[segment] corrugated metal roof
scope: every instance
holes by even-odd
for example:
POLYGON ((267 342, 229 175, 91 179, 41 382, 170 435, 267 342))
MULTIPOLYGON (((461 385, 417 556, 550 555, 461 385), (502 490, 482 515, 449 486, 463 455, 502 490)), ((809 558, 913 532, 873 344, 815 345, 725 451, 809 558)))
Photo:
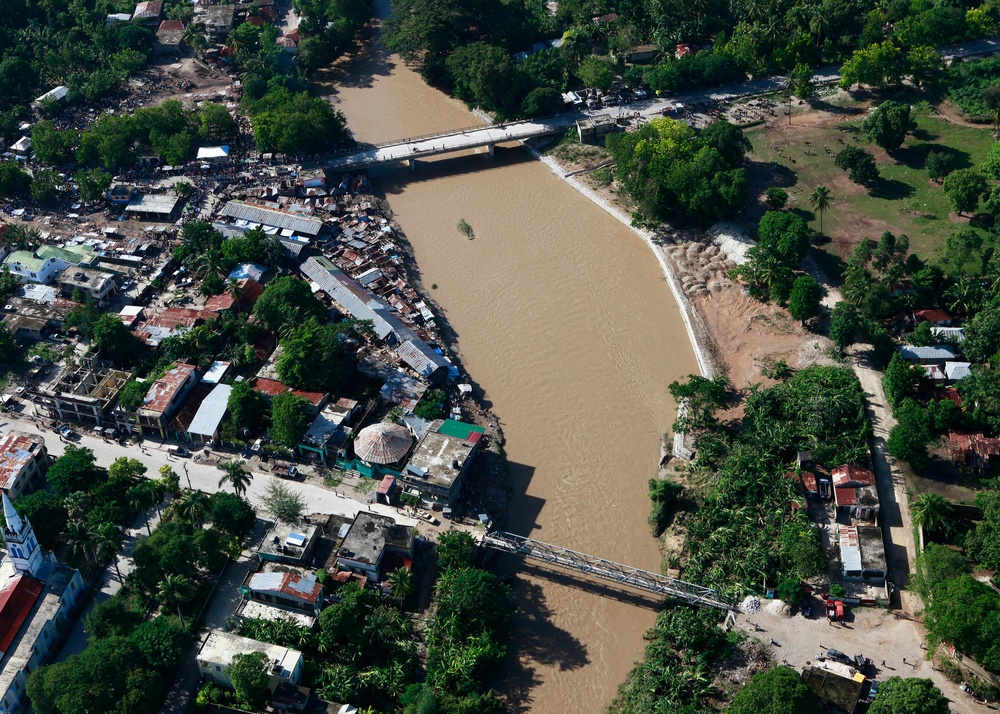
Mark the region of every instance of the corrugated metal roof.
POLYGON ((903 345, 898 348, 904 359, 911 360, 939 360, 954 359, 956 355, 954 348, 949 345, 921 346, 903 345))
POLYGON ((11 488, 21 471, 32 459, 34 450, 39 446, 44 445, 44 441, 39 437, 35 438, 12 432, 4 436, 0 443, 0 489, 6 490, 11 488))
POLYGON ((212 391, 201 404, 188 429, 189 433, 201 436, 210 437, 214 435, 226 413, 229 397, 233 387, 225 384, 217 384, 212 391))
POLYGON ((253 575, 249 583, 249 588, 254 591, 280 593, 292 598, 315 604, 319 601, 322 593, 322 586, 313 574, 304 575, 288 572, 263 572, 253 575))
POLYGON ((182 363, 177 365, 154 383, 145 397, 143 406, 141 410, 155 414, 163 413, 169 406, 178 392, 196 368, 192 365, 182 363))
POLYGON ((384 301, 369 292, 324 257, 311 257, 300 267, 304 273, 356 320, 371 320, 376 335, 385 342, 398 344, 397 353, 408 365, 427 379, 439 369, 447 367, 449 363, 443 356, 439 355, 410 329, 391 313, 391 307, 384 301))
POLYGON ((354 447, 356 456, 369 463, 390 464, 397 462, 406 455, 413 443, 413 438, 406 427, 384 422, 380 422, 362 429, 355 440, 354 447))
POLYGON ((944 368, 945 374, 949 380, 956 381, 963 379, 971 375, 971 363, 967 362, 947 361, 944 368))
POLYGON ((318 235, 323 229, 323 221, 319 219, 295 215, 285 212, 252 205, 239 201, 229 201, 219 214, 226 217, 288 229, 310 236, 318 235))
POLYGON ((411 367, 424 378, 429 378, 438 370, 447 367, 449 363, 442 356, 437 354, 418 338, 416 341, 412 339, 402 343, 396 349, 397 354, 411 367))
POLYGON ((45 587, 43 582, 25 574, 19 574, 8 579, 0 588, 0 657, 6 654, 38 599, 44 591, 45 587))

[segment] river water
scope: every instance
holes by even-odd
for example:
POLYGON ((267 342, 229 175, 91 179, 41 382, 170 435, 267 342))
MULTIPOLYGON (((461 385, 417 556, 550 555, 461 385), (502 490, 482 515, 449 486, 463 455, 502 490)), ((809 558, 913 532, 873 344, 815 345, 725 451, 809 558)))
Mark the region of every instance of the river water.
MULTIPOLYGON (((375 176, 412 246, 423 283, 444 311, 464 366, 503 425, 514 490, 508 530, 554 544, 658 572, 659 554, 647 528, 647 480, 656 473, 660 437, 675 417, 666 385, 698 369, 680 315, 655 258, 641 240, 519 147, 421 162, 414 173, 403 167, 377 169, 375 176), (475 229, 475 240, 467 240, 455 227, 463 218, 475 229)), ((518 606, 507 665, 496 686, 509 697, 514 712, 602 712, 645 645, 641 635, 655 620, 655 604, 525 565, 513 581, 518 606)), ((320 77, 320 91, 331 92, 359 141, 378 142, 478 124, 465 106, 430 87, 398 58, 371 49, 320 77)))

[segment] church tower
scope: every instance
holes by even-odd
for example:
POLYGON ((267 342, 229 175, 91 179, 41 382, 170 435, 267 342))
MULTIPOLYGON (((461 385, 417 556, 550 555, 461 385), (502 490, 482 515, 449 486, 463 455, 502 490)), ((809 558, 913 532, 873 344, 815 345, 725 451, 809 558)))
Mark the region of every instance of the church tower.
POLYGON ((51 565, 44 551, 38 544, 29 520, 18 515, 4 491, 0 497, 2 501, 3 510, 7 525, 3 530, 3 538, 11 563, 16 571, 44 580, 51 565))

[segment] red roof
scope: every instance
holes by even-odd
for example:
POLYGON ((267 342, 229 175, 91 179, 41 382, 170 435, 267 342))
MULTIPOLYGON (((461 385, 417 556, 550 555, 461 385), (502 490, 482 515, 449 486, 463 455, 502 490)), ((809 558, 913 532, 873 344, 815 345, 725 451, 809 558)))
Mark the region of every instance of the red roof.
POLYGON ((855 465, 844 465, 835 469, 831 472, 835 488, 842 488, 849 485, 864 485, 875 486, 875 475, 869 470, 861 466, 855 465))
POLYGON ((183 22, 179 20, 165 20, 160 23, 158 30, 161 31, 185 31, 185 26, 183 22))
MULTIPOLYGON (((221 313, 229 310, 234 306, 235 301, 231 295, 225 293, 210 297, 206 302, 203 313, 221 313)), ((215 317, 215 315, 208 315, 211 317, 215 317)))
POLYGON ((288 387, 280 381, 270 379, 261 377, 257 377, 254 381, 253 385, 253 389, 262 393, 268 396, 276 396, 288 391, 288 387))
POLYGON ((0 656, 6 654, 35 604, 44 591, 45 587, 44 583, 30 576, 23 574, 19 574, 6 581, 0 589, 0 656))
POLYGON ((300 41, 300 35, 297 27, 290 32, 286 33, 284 36, 292 40, 296 43, 300 41))
POLYGON ((257 281, 251 278, 244 278, 238 282, 241 292, 240 300, 247 308, 253 305, 263 292, 263 285, 257 281))
POLYGON ((252 388, 268 396, 276 396, 288 392, 304 398, 314 405, 319 406, 327 397, 326 392, 311 392, 302 390, 292 389, 280 381, 261 377, 257 377, 253 383, 252 388))
POLYGON ((814 473, 807 471, 801 472, 800 480, 803 487, 808 493, 818 493, 818 485, 816 477, 814 473))
POLYGON ((395 477, 391 475, 385 475, 377 489, 377 493, 381 495, 385 495, 389 494, 395 483, 395 477))
POLYGON ((934 323, 943 322, 950 322, 952 319, 949 313, 945 311, 936 309, 926 309, 924 310, 917 310, 913 312, 914 318, 916 322, 926 321, 934 323))

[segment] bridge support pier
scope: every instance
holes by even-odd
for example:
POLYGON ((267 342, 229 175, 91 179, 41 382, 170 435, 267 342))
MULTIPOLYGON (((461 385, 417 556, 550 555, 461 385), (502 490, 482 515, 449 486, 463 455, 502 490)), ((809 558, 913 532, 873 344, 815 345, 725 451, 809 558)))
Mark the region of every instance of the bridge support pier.
POLYGON ((492 157, 495 155, 495 144, 491 143, 487 145, 489 155, 492 157))
POLYGON ((411 172, 415 172, 417 165, 418 161, 416 158, 412 158, 407 161, 408 165, 411 172))

